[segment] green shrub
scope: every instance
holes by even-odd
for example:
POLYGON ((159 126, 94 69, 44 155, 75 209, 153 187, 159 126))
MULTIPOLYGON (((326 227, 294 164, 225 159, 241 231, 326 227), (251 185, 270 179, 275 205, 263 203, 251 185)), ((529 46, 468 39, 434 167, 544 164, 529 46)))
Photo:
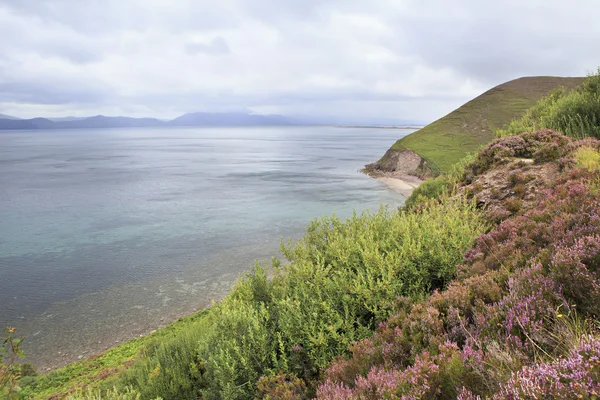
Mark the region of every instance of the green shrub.
POLYGON ((23 375, 22 366, 17 362, 25 356, 20 348, 22 339, 14 336, 16 329, 11 327, 4 328, 4 333, 0 338, 0 396, 5 399, 15 399, 19 398, 19 393, 21 392, 20 381, 23 375))
MULTIPOLYGON (((112 388, 106 391, 97 390, 80 393, 73 395, 68 397, 68 400, 136 400, 140 400, 141 398, 140 393, 130 387, 126 387, 119 390, 116 388, 112 388)), ((153 400, 161 400, 159 397, 153 400)))
POLYGON ((153 340, 150 344, 145 346, 141 356, 131 368, 122 374, 119 387, 124 388, 131 386, 136 388, 143 399, 151 399, 162 396, 166 399, 187 398, 198 398, 198 389, 205 384, 202 378, 203 364, 197 353, 198 344, 202 337, 210 333, 210 328, 214 322, 213 309, 203 314, 199 320, 169 338, 162 338, 158 340, 153 340))
POLYGON ((304 382, 311 396, 322 371, 335 356, 348 352, 351 343, 370 336, 379 323, 396 311, 398 295, 422 299, 434 289, 443 287, 454 277, 455 268, 477 235, 487 229, 480 215, 470 202, 455 200, 443 204, 430 204, 413 213, 382 208, 378 212, 356 215, 344 221, 334 216, 315 220, 308 226, 306 235, 299 241, 282 245, 282 251, 289 264, 274 260, 268 268, 257 265, 254 270, 238 281, 228 296, 191 329, 174 337, 170 342, 156 343, 124 376, 121 384, 134 386, 144 398, 162 397, 166 399, 192 398, 217 399, 252 399, 256 394, 258 381, 264 376, 273 376, 281 371, 287 376, 296 376, 304 382))
POLYGON ((584 146, 577 149, 574 154, 574 158, 576 163, 578 167, 584 168, 591 172, 594 171, 600 170, 600 153, 598 150, 588 146, 584 146))
POLYGON ((429 200, 437 198, 448 190, 450 183, 448 176, 443 175, 435 178, 430 178, 419 185, 405 202, 405 206, 409 208, 414 207, 415 205, 423 203, 429 200))
POLYGON ((472 163, 475 158, 475 154, 468 154, 451 168, 449 172, 440 176, 426 180, 417 187, 406 201, 405 206, 409 209, 433 199, 437 199, 447 193, 451 193, 455 188, 457 184, 463 177, 466 165, 472 163))
POLYGON ((266 400, 298 400, 306 398, 306 384, 295 375, 285 375, 281 370, 278 374, 261 377, 257 384, 258 394, 258 398, 266 400))
POLYGON ((496 135, 501 136, 517 135, 526 132, 531 132, 543 129, 552 129, 576 138, 591 137, 600 138, 600 67, 595 74, 590 75, 578 89, 568 92, 563 88, 554 91, 528 110, 522 118, 513 121, 498 131, 496 135))
POLYGON ((516 198, 509 198, 504 201, 504 204, 506 208, 506 209, 513 213, 515 213, 519 211, 522 207, 522 202, 520 199, 516 198))

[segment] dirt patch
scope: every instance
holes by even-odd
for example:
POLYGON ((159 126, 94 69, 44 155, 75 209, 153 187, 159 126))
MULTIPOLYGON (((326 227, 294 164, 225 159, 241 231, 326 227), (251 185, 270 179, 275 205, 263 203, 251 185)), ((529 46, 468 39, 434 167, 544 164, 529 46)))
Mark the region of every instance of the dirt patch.
POLYGON ((491 221, 501 221, 513 215, 520 214, 536 206, 544 194, 544 189, 551 189, 561 172, 559 165, 555 162, 549 162, 535 165, 533 159, 513 158, 508 160, 505 164, 494 168, 480 175, 469 184, 459 188, 460 193, 471 198, 476 198, 478 207, 485 209, 491 221))

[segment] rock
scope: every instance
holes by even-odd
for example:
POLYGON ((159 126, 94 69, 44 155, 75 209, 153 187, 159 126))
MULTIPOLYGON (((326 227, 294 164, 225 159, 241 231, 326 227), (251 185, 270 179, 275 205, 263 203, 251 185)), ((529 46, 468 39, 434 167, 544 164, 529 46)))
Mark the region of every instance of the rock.
POLYGON ((413 151, 406 149, 401 150, 389 149, 380 160, 374 163, 366 165, 362 172, 374 177, 386 176, 393 177, 393 174, 415 176, 424 179, 433 176, 431 168, 426 161, 413 151))

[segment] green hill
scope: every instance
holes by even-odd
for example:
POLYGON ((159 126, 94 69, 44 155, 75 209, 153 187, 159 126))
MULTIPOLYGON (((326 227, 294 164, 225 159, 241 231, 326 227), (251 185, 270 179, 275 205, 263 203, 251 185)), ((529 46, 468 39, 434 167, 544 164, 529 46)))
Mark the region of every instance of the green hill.
MULTIPOLYGON (((581 84, 584 78, 543 77, 525 77, 510 81, 495 87, 484 93, 443 117, 419 130, 397 141, 391 148, 391 153, 412 150, 428 162, 435 173, 448 171, 449 167, 470 152, 474 152, 494 138, 495 131, 511 121, 520 117, 539 100, 553 90, 561 86, 572 89, 581 84)), ((377 163, 383 171, 390 170, 385 161, 393 155, 388 153, 377 163)), ((413 171, 404 171, 408 173, 413 171)))

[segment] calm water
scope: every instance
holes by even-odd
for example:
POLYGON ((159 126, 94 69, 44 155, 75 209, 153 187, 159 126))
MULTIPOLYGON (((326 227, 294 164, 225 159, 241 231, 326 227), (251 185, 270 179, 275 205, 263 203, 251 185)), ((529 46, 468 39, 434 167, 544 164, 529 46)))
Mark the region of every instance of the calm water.
POLYGON ((313 128, 121 129, 117 130, 0 132, 0 325, 13 324, 25 335, 29 360, 43 367, 56 366, 161 326, 222 296, 241 272, 250 268, 256 259, 263 260, 277 254, 281 237, 298 238, 307 222, 319 215, 349 216, 355 210, 379 207, 380 202, 399 205, 404 199, 356 170, 379 157, 396 140, 412 130, 313 128))

